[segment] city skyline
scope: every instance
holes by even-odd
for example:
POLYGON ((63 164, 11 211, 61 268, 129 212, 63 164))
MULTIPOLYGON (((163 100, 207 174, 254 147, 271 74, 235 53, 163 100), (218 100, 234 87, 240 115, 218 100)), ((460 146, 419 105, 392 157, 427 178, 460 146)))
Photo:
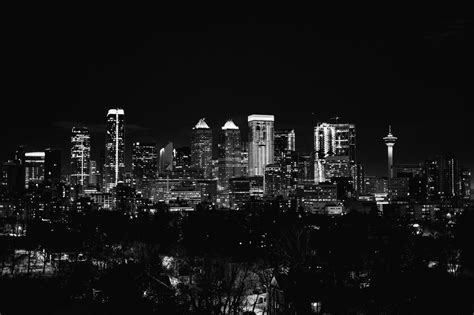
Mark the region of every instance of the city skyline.
POLYGON ((102 12, 87 6, 84 14, 77 5, 73 10, 11 10, 7 5, 2 70, 5 79, 4 108, 0 117, 0 315, 46 312, 57 314, 320 314, 470 314, 474 312, 474 228, 474 92, 474 15, 450 15, 445 5, 442 14, 426 6, 420 12, 406 6, 402 15, 393 9, 365 8, 364 12, 314 9, 276 14, 270 10, 241 14, 234 9, 225 11, 148 10, 150 14, 115 13, 115 5, 102 12))
MULTIPOLYGON (((89 144, 89 149, 90 160, 99 160, 101 155, 106 152, 103 149, 107 128, 106 123, 94 125, 90 127, 85 127, 89 124, 79 123, 75 124, 71 122, 72 127, 69 130, 63 145, 58 145, 50 142, 46 143, 46 146, 38 145, 39 139, 33 139, 33 144, 18 143, 17 146, 24 146, 30 151, 43 151, 47 148, 52 147, 62 152, 62 173, 69 173, 73 171, 70 167, 72 161, 70 157, 71 143, 71 129, 79 129, 84 128, 88 130, 88 142, 96 144, 94 145, 89 144)), ((181 141, 177 143, 171 140, 164 140, 148 135, 141 135, 147 128, 141 128, 137 125, 124 123, 123 126, 127 135, 123 154, 125 155, 125 172, 131 172, 133 161, 133 143, 138 142, 152 142, 157 144, 157 147, 168 145, 170 142, 174 142, 174 147, 191 147, 191 132, 192 128, 185 129, 186 137, 181 141)), ((343 117, 336 117, 340 126, 351 125, 357 126, 357 162, 362 163, 366 174, 381 177, 387 176, 387 160, 386 145, 381 140, 386 134, 387 126, 385 126, 385 133, 377 135, 378 141, 378 152, 375 153, 381 158, 375 162, 376 166, 370 163, 365 159, 367 152, 361 152, 360 147, 367 147, 364 144, 364 139, 360 139, 359 132, 364 127, 349 121, 343 117)), ((422 154, 420 158, 410 157, 405 154, 401 158, 398 150, 399 142, 397 141, 396 157, 394 159, 393 164, 415 164, 440 156, 456 156, 462 165, 472 170, 474 168, 469 165, 470 160, 465 161, 453 152, 439 151, 429 151, 422 154)), ((320 120, 316 123, 308 135, 299 135, 298 139, 309 141, 312 147, 301 149, 301 145, 296 140, 296 151, 302 154, 312 154, 314 151, 314 128, 321 124, 326 126, 333 118, 329 118, 320 120)), ((213 139, 213 159, 217 157, 217 151, 214 152, 217 146, 219 130, 219 125, 230 119, 217 120, 217 125, 211 124, 211 127, 207 125, 207 119, 199 119, 198 124, 202 121, 212 131, 213 139)), ((296 134, 299 126, 286 124, 287 128, 279 128, 278 119, 280 117, 275 117, 275 131, 279 132, 290 130, 296 134)), ((241 135, 243 143, 248 141, 248 126, 244 122, 241 135)), ((4 161, 12 157, 12 152, 4 152, 4 161)), ((411 139, 402 139, 402 145, 410 146, 412 143, 406 141, 411 139)), ((407 130, 397 130, 397 134, 406 134, 407 130)), ((470 185, 474 187, 474 177, 470 185)), ((126 111, 123 109, 119 109, 121 113, 126 111)), ((109 114, 111 109, 105 110, 109 114)), ((393 125, 388 125, 391 130, 393 125)), ((245 121, 248 121, 246 114, 245 121)))
POLYGON ((164 17, 150 21, 150 25, 120 23, 97 17, 78 29, 73 17, 59 29, 55 25, 41 24, 24 34, 25 41, 13 45, 19 50, 35 43, 42 47, 37 58, 24 58, 14 50, 10 59, 22 61, 6 68, 6 73, 19 80, 18 73, 27 73, 31 79, 25 87, 32 93, 23 93, 14 86, 5 90, 14 94, 11 115, 21 115, 21 121, 13 121, 6 115, 1 118, 0 132, 5 148, 2 159, 19 144, 50 146, 45 140, 66 149, 68 134, 75 124, 89 126, 94 149, 102 141, 100 133, 103 129, 102 112, 118 105, 127 111, 128 134, 131 141, 158 141, 161 146, 172 140, 178 147, 189 141, 188 128, 204 115, 211 126, 218 126, 231 117, 237 125, 246 128, 246 114, 256 111, 276 115, 279 129, 294 129, 300 137, 296 145, 298 150, 310 150, 312 144, 309 135, 318 121, 325 121, 337 116, 358 126, 360 160, 366 165, 369 173, 384 174, 386 154, 380 148, 380 138, 390 124, 401 141, 397 145, 397 159, 412 162, 425 158, 426 152, 455 155, 469 167, 474 168, 472 150, 474 139, 469 129, 474 99, 469 89, 473 84, 473 19, 425 15, 423 21, 414 13, 401 19, 390 16, 361 19, 347 15, 335 20, 319 15, 301 20, 290 18, 283 24, 267 15, 195 18, 185 17, 175 20, 164 17), (453 137, 442 130, 450 130, 459 136, 453 137), (33 37, 41 32, 41 41, 33 37), (73 67, 68 60, 78 60, 73 67))

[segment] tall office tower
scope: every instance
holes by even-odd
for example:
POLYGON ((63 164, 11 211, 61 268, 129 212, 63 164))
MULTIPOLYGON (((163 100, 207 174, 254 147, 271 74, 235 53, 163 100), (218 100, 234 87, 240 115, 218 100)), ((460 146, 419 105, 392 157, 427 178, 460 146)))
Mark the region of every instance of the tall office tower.
POLYGON ((248 170, 249 176, 264 176, 265 166, 274 162, 274 115, 261 115, 255 114, 248 116, 249 135, 248 154, 248 170))
POLYGON ((157 172, 158 160, 156 144, 155 143, 151 143, 133 142, 132 161, 132 169, 133 185, 138 191, 143 193, 147 187, 151 186, 151 182, 157 177, 157 172))
POLYGON ((240 147, 241 143, 240 130, 234 123, 232 120, 228 120, 221 129, 219 136, 218 149, 218 191, 228 191, 229 179, 235 177, 240 177, 243 175, 241 161, 241 149, 240 147))
POLYGON ((443 181, 444 187, 442 187, 444 192, 444 196, 447 198, 454 198, 460 195, 459 182, 460 184, 459 171, 459 166, 456 158, 451 156, 443 157, 444 163, 444 170, 445 168, 443 181))
POLYGON ((460 196, 464 199, 466 200, 470 200, 471 196, 471 173, 469 169, 467 168, 461 168, 460 171, 460 196))
POLYGON ((314 158, 310 155, 303 155, 298 157, 298 181, 302 182, 307 181, 313 181, 314 179, 314 158))
POLYGON ((44 173, 46 187, 53 187, 59 184, 61 180, 61 150, 48 148, 49 149, 45 149, 45 175, 44 173))
POLYGON ((356 158, 356 129, 355 124, 347 123, 338 123, 334 124, 335 129, 335 148, 334 152, 336 156, 348 156, 351 165, 355 164, 356 158))
POLYGON ((14 195, 21 193, 25 187, 25 180, 24 167, 15 160, 10 160, 3 163, 1 167, 1 185, 4 186, 9 194, 14 195))
POLYGON ((44 182, 45 153, 44 150, 41 152, 25 152, 24 156, 25 170, 25 187, 28 188, 32 184, 38 184, 44 182))
POLYGON ((181 148, 176 148, 174 151, 173 164, 173 172, 175 176, 180 177, 186 178, 190 176, 191 162, 191 152, 190 147, 179 147, 181 148))
POLYGON ((265 166, 264 181, 264 191, 265 195, 274 197, 281 195, 285 195, 286 189, 284 182, 284 175, 279 164, 273 163, 275 164, 268 164, 265 166))
POLYGON ((423 182, 423 168, 422 164, 395 164, 391 167, 394 172, 394 178, 407 178, 409 182, 409 195, 410 199, 417 201, 423 201, 424 194, 425 192, 425 188, 423 182))
POLYGON ((166 146, 160 149, 159 158, 159 169, 160 173, 164 173, 173 171, 173 160, 174 154, 173 143, 169 142, 166 146))
POLYGON ((97 164, 99 177, 98 175, 98 184, 101 192, 104 193, 105 193, 105 168, 105 148, 101 150, 100 149, 100 153, 98 162, 97 164))
POLYGON ((241 144, 240 149, 241 147, 240 157, 242 173, 242 176, 248 176, 248 142, 246 142, 242 141, 241 144))
POLYGON ((288 150, 293 152, 296 151, 296 138, 295 131, 293 130, 291 130, 288 135, 288 150))
POLYGON ((447 199, 453 199, 461 196, 460 184, 461 180, 460 168, 456 159, 451 156, 436 156, 436 158, 425 161, 423 173, 426 190, 426 196, 428 200, 447 199))
POLYGON ((334 123, 336 124, 322 122, 317 124, 314 130, 314 148, 315 152, 314 171, 314 179, 316 183, 320 183, 335 177, 347 177, 351 176, 351 167, 355 164, 356 154, 356 130, 354 124, 346 123, 334 123))
POLYGON ((393 148, 397 139, 391 132, 391 126, 389 126, 389 131, 387 136, 383 138, 384 141, 387 146, 388 160, 388 165, 387 163, 388 171, 388 177, 389 179, 393 178, 394 173, 392 168, 393 164, 393 148))
POLYGON ((191 138, 191 162, 192 168, 196 170, 204 176, 204 178, 212 178, 212 150, 213 142, 212 131, 208 125, 203 118, 199 120, 197 124, 193 128, 191 138))
POLYGON ((97 161, 93 160, 90 160, 90 164, 89 181, 89 185, 92 187, 97 187, 99 183, 99 179, 100 175, 99 168, 97 164, 97 161))
POLYGON ((364 168, 362 164, 360 163, 356 163, 351 167, 351 171, 354 184, 354 189, 357 194, 360 195, 364 194, 365 188, 365 177, 364 168))
POLYGON ((334 125, 326 123, 318 123, 314 130, 314 141, 315 159, 324 159, 329 156, 335 155, 336 139, 336 131, 334 125))
POLYGON ((90 149, 91 151, 90 135, 87 127, 72 127, 71 146, 71 168, 70 183, 72 187, 79 186, 83 188, 88 185, 90 176, 90 149))
POLYGON ((115 109, 110 109, 107 114, 106 137, 105 153, 104 174, 105 191, 108 192, 115 187, 119 182, 123 182, 125 169, 124 148, 125 148, 124 131, 124 110, 119 108, 115 109))
POLYGON ((286 152, 290 151, 295 152, 295 134, 294 130, 276 130, 274 137, 274 162, 279 163, 281 158, 286 154, 286 152))
POLYGON ((424 195, 425 199, 429 201, 438 199, 440 197, 440 193, 439 186, 440 188, 439 167, 439 162, 435 159, 430 159, 425 161, 423 168, 423 179, 425 188, 424 195))
POLYGON ((299 169, 300 165, 300 157, 298 153, 294 151, 287 151, 281 158, 279 163, 273 163, 275 164, 279 164, 282 176, 281 187, 280 195, 287 197, 292 194, 296 192, 297 184, 299 179, 300 173, 299 169))
POLYGON ((15 190, 15 192, 20 192, 24 189, 26 185, 25 181, 26 177, 25 170, 25 146, 21 145, 14 151, 12 163, 17 165, 17 167, 12 166, 15 170, 10 175, 16 178, 10 183, 10 190, 15 190))

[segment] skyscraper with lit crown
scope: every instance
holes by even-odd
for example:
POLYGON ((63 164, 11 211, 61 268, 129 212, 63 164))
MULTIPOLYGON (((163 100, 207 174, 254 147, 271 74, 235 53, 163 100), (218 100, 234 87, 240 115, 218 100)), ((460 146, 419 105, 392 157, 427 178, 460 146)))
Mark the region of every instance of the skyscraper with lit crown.
POLYGON ((221 129, 219 136, 218 151, 218 188, 220 191, 224 191, 228 190, 229 184, 229 179, 235 177, 239 177, 243 175, 242 171, 241 156, 241 138, 239 129, 232 120, 228 120, 221 129))
POLYGON ((254 114, 249 116, 248 117, 249 134, 248 145, 248 170, 249 176, 264 176, 265 170, 265 166, 274 162, 274 115, 264 115, 254 114))
POLYGON ((212 131, 206 122, 204 118, 201 118, 198 122, 193 128, 191 136, 191 164, 192 168, 198 171, 202 174, 204 178, 212 178, 212 150, 213 142, 212 131))
POLYGON ((124 152, 125 144, 124 133, 125 129, 124 122, 124 110, 119 108, 114 109, 109 109, 107 114, 106 135, 105 153, 104 176, 104 188, 107 193, 116 186, 119 182, 123 181, 123 178, 125 170, 125 163, 124 152))

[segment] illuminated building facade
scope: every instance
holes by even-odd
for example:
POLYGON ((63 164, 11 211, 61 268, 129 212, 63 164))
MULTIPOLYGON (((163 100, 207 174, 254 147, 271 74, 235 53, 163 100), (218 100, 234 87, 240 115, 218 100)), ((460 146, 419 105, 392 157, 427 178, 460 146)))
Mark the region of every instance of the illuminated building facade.
POLYGON ((160 149, 159 156, 159 169, 160 173, 172 172, 173 170, 173 160, 174 154, 173 143, 169 142, 166 146, 160 149))
POLYGON ((190 147, 179 147, 174 150, 173 165, 173 172, 176 177, 183 177, 185 178, 190 176, 191 164, 191 151, 190 147))
POLYGON ((259 115, 255 114, 248 116, 249 137, 248 150, 248 170, 249 176, 264 176, 265 166, 274 162, 274 115, 259 115))
POLYGON ((38 184, 44 182, 45 153, 44 150, 40 152, 25 152, 24 156, 25 158, 25 187, 28 188, 32 184, 38 184))
POLYGON ((307 211, 313 211, 317 209, 323 208, 327 203, 332 203, 337 201, 337 185, 330 183, 323 183, 319 184, 311 183, 300 183, 298 185, 297 192, 298 200, 301 206, 307 211))
POLYGON ((278 164, 285 154, 289 151, 294 152, 295 150, 295 134, 294 130, 276 130, 274 137, 274 162, 278 164))
POLYGON ((61 150, 57 149, 47 148, 49 149, 45 149, 45 172, 44 177, 45 183, 47 187, 53 187, 59 184, 61 180, 61 150))
POLYGON ((98 187, 100 175, 99 169, 97 163, 97 161, 93 160, 91 160, 90 163, 90 170, 89 183, 91 187, 98 187))
POLYGON ((238 178, 231 178, 229 181, 229 189, 230 209, 241 209, 250 198, 250 179, 247 177, 242 177, 238 178))
POLYGON ((144 188, 150 186, 150 183, 157 177, 157 173, 158 161, 156 143, 133 142, 132 163, 132 174, 133 182, 134 186, 138 191, 143 193, 144 188))
POLYGON ((471 198, 471 173, 469 169, 467 168, 461 168, 460 173, 461 180, 460 181, 460 187, 461 195, 463 199, 468 200, 471 198))
POLYGON ((285 190, 284 176, 281 168, 280 164, 273 163, 275 164, 269 164, 265 166, 264 185, 264 192, 266 196, 276 196, 283 195, 285 190))
POLYGON ((70 180, 71 186, 75 187, 79 186, 83 188, 89 184, 90 172, 90 155, 91 147, 90 136, 89 131, 87 127, 72 127, 71 146, 71 167, 70 180))
POLYGON ((460 170, 457 161, 454 157, 446 156, 437 156, 432 159, 426 160, 424 167, 424 176, 426 187, 426 199, 429 201, 435 201, 454 198, 460 196, 460 170))
POLYGON ((241 147, 240 158, 242 173, 243 176, 248 176, 248 143, 246 142, 241 142, 241 147))
POLYGON ((212 152, 213 140, 212 131, 208 125, 203 118, 199 120, 197 124, 193 128, 191 136, 191 164, 192 168, 196 170, 203 175, 204 178, 212 178, 212 152))
POLYGON ((314 167, 314 182, 319 183, 329 180, 334 177, 347 177, 351 176, 351 167, 355 164, 356 156, 356 129, 354 124, 346 123, 327 123, 323 122, 317 124, 314 130, 314 150, 315 154, 314 167))
POLYGON ((365 188, 365 174, 363 165, 361 163, 357 163, 351 166, 351 176, 353 179, 354 185, 354 189, 357 194, 360 195, 364 194, 365 188))
POLYGON ((104 172, 104 188, 107 193, 116 186, 120 182, 124 182, 125 162, 124 154, 125 142, 124 136, 125 131, 124 120, 124 110, 119 108, 114 109, 110 109, 107 114, 106 135, 105 155, 104 172))
POLYGON ((228 191, 229 179, 235 177, 239 177, 243 176, 241 158, 241 137, 239 128, 234 124, 232 120, 228 120, 221 129, 218 145, 218 191, 228 191))

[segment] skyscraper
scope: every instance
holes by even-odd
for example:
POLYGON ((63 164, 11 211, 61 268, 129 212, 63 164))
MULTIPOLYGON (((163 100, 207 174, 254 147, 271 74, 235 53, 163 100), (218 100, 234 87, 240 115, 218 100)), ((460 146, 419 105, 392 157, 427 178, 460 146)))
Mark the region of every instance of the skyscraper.
POLYGON ((192 167, 198 171, 203 174, 204 178, 211 178, 212 170, 212 148, 213 142, 212 131, 203 118, 199 120, 197 124, 193 128, 191 136, 191 163, 192 167))
POLYGON ((320 183, 335 177, 347 177, 351 176, 350 172, 351 168, 355 163, 356 156, 356 130, 354 124, 346 123, 328 123, 322 122, 317 124, 314 130, 314 150, 315 152, 314 179, 316 183, 320 183))
POLYGON ((425 162, 423 173, 425 185, 426 196, 428 200, 451 199, 460 197, 462 196, 461 187, 462 178, 461 169, 463 168, 458 165, 457 159, 451 156, 445 156, 441 155, 426 161, 425 162))
POLYGON ((70 182, 73 187, 79 186, 84 187, 88 185, 90 176, 90 151, 91 147, 90 140, 90 135, 87 127, 72 127, 71 146, 71 171, 70 182))
POLYGON ((284 175, 281 168, 280 164, 273 163, 275 164, 268 164, 265 166, 264 183, 264 191, 265 195, 269 196, 273 196, 284 195, 284 191, 286 191, 284 175))
POLYGON ((156 179, 158 162, 157 159, 157 149, 155 143, 151 143, 133 142, 132 163, 132 170, 133 182, 135 187, 138 191, 143 193, 146 187, 150 186, 150 182, 156 179))
POLYGON ((97 161, 93 160, 90 160, 89 185, 92 187, 98 187, 100 174, 98 164, 97 166, 97 161))
POLYGON ((355 124, 347 123, 336 123, 332 125, 334 125, 335 129, 335 148, 334 152, 336 156, 348 156, 351 165, 355 163, 356 159, 356 129, 355 124))
POLYGON ((295 134, 294 130, 276 130, 274 137, 274 162, 279 163, 281 158, 286 154, 286 152, 290 151, 295 152, 295 134))
POLYGON ((364 168, 362 164, 361 163, 357 163, 351 166, 351 176, 353 179, 354 185, 354 189, 357 194, 361 195, 364 193, 365 189, 365 177, 364 168))
POLYGON ((391 132, 391 126, 389 126, 389 132, 387 136, 383 138, 384 141, 387 146, 388 160, 388 177, 389 179, 393 178, 394 173, 392 168, 393 164, 393 148, 397 139, 391 132))
POLYGON ((248 170, 249 176, 263 176, 265 171, 265 166, 274 162, 274 115, 261 115, 255 114, 248 116, 249 133, 248 164, 248 170))
POLYGON ((55 186, 60 183, 61 177, 61 150, 48 148, 49 149, 45 149, 45 184, 49 187, 55 186))
POLYGON ((242 176, 241 153, 240 144, 241 146, 240 131, 239 129, 232 120, 228 120, 221 129, 219 136, 218 149, 218 188, 220 191, 224 191, 228 190, 229 182, 230 178, 242 176))
POLYGON ((159 169, 160 173, 171 172, 173 169, 173 160, 174 154, 173 143, 169 142, 166 146, 160 149, 159 162, 159 169))
POLYGON ((470 199, 471 195, 471 173, 469 169, 467 168, 461 168, 460 171, 460 195, 463 199, 468 200, 470 199))
POLYGON ((28 188, 31 184, 35 184, 42 183, 44 180, 45 155, 44 150, 40 152, 25 152, 24 157, 25 155, 25 187, 28 188))
POLYGON ((124 153, 124 110, 119 108, 115 109, 110 109, 107 114, 106 135, 105 155, 104 172, 104 187, 106 192, 108 192, 123 180, 125 168, 124 153))
POLYGON ((181 177, 185 178, 190 177, 191 163, 191 152, 190 147, 179 147, 174 150, 173 155, 174 153, 173 160, 173 172, 176 177, 181 177))

